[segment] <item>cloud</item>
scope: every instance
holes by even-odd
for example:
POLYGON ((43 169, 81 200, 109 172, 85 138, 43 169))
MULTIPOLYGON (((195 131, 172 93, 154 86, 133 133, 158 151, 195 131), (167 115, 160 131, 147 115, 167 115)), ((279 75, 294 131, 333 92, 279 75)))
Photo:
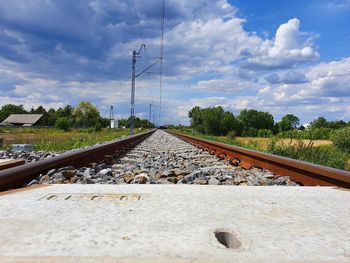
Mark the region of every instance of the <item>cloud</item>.
POLYGON ((311 68, 307 73, 307 77, 311 80, 312 90, 316 93, 322 96, 333 97, 350 97, 350 57, 338 61, 334 61, 327 63, 321 63, 311 68))
MULTIPOLYGON (((307 104, 332 106, 332 113, 341 115, 349 111, 345 106, 333 107, 336 103, 343 105, 348 102, 349 90, 349 59, 325 63, 318 63, 319 55, 314 42, 315 34, 300 31, 300 20, 293 18, 279 26, 273 39, 265 39, 244 29, 245 20, 237 15, 239 10, 226 0, 207 1, 166 0, 166 27, 164 39, 165 47, 162 122, 188 123, 187 111, 197 104, 203 107, 221 105, 237 114, 243 108, 269 109, 278 115, 294 107, 305 108, 307 104)), ((142 53, 136 64, 137 73, 158 58, 160 43, 160 7, 159 0, 135 1, 139 19, 134 16, 131 1, 123 0, 31 0, 0 1, 0 103, 17 102, 29 107, 40 104, 49 107, 59 107, 67 103, 75 105, 82 100, 89 100, 98 106, 104 115, 108 115, 109 106, 114 105, 118 116, 127 117, 130 111, 130 93, 131 57, 133 49, 138 49, 143 41, 147 46, 147 53, 142 53)), ((153 100, 155 113, 159 110, 159 64, 150 70, 152 74, 140 76, 136 81, 136 111, 139 116, 148 116, 148 106, 153 100)))
POLYGON ((328 11, 339 12, 343 12, 350 8, 350 0, 334 0, 336 1, 328 2, 325 7, 328 11))
POLYGON ((295 71, 291 70, 293 71, 289 71, 282 74, 278 74, 276 73, 266 76, 265 79, 267 81, 271 84, 276 84, 280 83, 289 84, 296 84, 308 82, 306 77, 302 72, 298 71, 295 71))
POLYGON ((308 68, 304 69, 304 72, 297 72, 302 75, 303 81, 286 81, 286 77, 290 73, 269 75, 267 78, 269 85, 260 89, 256 98, 256 104, 262 107, 285 109, 292 109, 300 115, 311 120, 317 115, 331 116, 337 119, 342 119, 346 118, 348 110, 348 105, 350 101, 350 58, 344 58, 344 59, 327 63, 320 63, 308 68))
POLYGON ((287 23, 280 25, 276 32, 275 38, 273 41, 269 40, 265 40, 261 46, 260 50, 247 59, 246 67, 258 70, 261 69, 266 69, 289 68, 302 63, 311 62, 319 58, 319 55, 313 46, 310 38, 305 39, 306 34, 299 31, 300 21, 296 18, 292 18, 287 23))

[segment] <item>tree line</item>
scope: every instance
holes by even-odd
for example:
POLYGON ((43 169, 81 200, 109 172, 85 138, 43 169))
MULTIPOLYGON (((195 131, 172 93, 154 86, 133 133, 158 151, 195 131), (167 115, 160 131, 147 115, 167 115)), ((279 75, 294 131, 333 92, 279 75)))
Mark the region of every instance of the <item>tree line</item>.
MULTIPOLYGON (((36 108, 32 107, 28 112, 23 105, 5 104, 0 109, 0 122, 3 122, 10 114, 41 114, 43 115, 36 125, 41 126, 56 127, 63 130, 68 130, 72 128, 88 128, 95 127, 96 130, 99 130, 103 127, 109 127, 111 121, 107 118, 101 117, 98 109, 91 103, 86 101, 82 101, 75 107, 68 105, 62 108, 55 109, 51 108, 47 111, 43 106, 39 106, 36 108)), ((136 117, 135 120, 135 128, 153 128, 155 125, 147 120, 136 117)), ((130 117, 127 119, 119 119, 119 126, 130 127, 130 117)))
MULTIPOLYGON (((252 137, 270 137, 276 134, 289 134, 293 133, 298 134, 297 130, 305 130, 304 126, 300 125, 300 119, 296 116, 292 114, 286 114, 279 122, 275 122, 273 115, 268 112, 265 112, 252 109, 244 109, 235 117, 232 112, 226 111, 220 106, 214 107, 203 108, 196 106, 191 109, 188 115, 191 123, 191 127, 198 132, 205 134, 216 135, 226 135, 229 133, 239 136, 252 137)), ((307 129, 310 134, 310 130, 320 134, 315 137, 329 137, 330 132, 331 130, 343 128, 350 125, 350 123, 341 120, 339 121, 329 121, 323 117, 319 117, 310 123, 310 127, 307 129)), ((294 136, 285 136, 289 138, 294 136)))

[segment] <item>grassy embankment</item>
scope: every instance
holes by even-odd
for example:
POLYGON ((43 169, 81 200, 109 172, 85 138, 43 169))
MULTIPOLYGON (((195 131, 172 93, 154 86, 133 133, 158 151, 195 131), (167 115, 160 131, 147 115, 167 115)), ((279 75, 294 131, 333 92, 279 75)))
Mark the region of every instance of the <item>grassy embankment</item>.
POLYGON ((203 135, 203 134, 187 130, 182 132, 194 136, 209 140, 215 141, 228 144, 265 152, 304 161, 350 171, 350 154, 340 150, 335 147, 330 140, 311 140, 289 139, 281 139, 277 137, 269 138, 239 137, 233 138, 229 138, 225 136, 219 136, 203 135))
MULTIPOLYGON (((4 139, 3 149, 10 149, 12 144, 20 144, 25 143, 34 144, 37 151, 43 150, 46 151, 61 151, 74 149, 87 146, 93 145, 99 142, 109 141, 129 134, 129 129, 102 129, 102 131, 96 132, 92 129, 76 129, 66 132, 52 128, 47 128, 43 129, 39 128, 0 128, 0 138, 4 139)), ((135 128, 135 133, 145 132, 145 129, 140 130, 135 128)))

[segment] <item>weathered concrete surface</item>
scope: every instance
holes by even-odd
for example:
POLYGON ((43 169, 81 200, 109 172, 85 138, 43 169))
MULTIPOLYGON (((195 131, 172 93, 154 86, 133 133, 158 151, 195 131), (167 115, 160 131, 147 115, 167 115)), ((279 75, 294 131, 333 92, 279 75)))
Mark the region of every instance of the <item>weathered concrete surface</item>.
POLYGON ((272 262, 350 262, 350 191, 319 187, 237 187, 233 186, 159 185, 44 185, 36 188, 0 194, 0 262, 272 262), (239 248, 231 250, 218 243, 213 233, 218 229, 229 231, 235 234, 241 244, 239 248))

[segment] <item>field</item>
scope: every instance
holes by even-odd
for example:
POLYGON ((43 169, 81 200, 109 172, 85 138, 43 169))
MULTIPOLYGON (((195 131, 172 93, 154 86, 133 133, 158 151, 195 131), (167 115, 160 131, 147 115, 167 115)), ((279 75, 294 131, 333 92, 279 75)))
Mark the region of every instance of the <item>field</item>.
MULTIPOLYGON (((102 131, 97 132, 92 129, 76 129, 66 132, 51 128, 0 128, 0 138, 3 138, 4 142, 3 149, 10 149, 12 144, 21 144, 26 143, 35 145, 35 150, 40 151, 40 150, 49 151, 61 151, 74 149, 95 144, 99 142, 109 141, 129 134, 129 129, 102 129, 102 131)), ((135 133, 143 132, 144 130, 135 129, 135 133)))
MULTIPOLYGON (((280 140, 279 140, 278 144, 283 145, 296 145, 300 143, 301 141, 304 145, 308 145, 311 143, 315 146, 328 145, 332 145, 332 142, 329 140, 312 140, 300 139, 302 140, 294 139, 282 139, 280 140)), ((246 137, 236 137, 237 141, 238 141, 244 144, 252 144, 257 143, 258 147, 263 149, 267 149, 270 144, 271 144, 272 140, 271 138, 266 138, 246 137)))

